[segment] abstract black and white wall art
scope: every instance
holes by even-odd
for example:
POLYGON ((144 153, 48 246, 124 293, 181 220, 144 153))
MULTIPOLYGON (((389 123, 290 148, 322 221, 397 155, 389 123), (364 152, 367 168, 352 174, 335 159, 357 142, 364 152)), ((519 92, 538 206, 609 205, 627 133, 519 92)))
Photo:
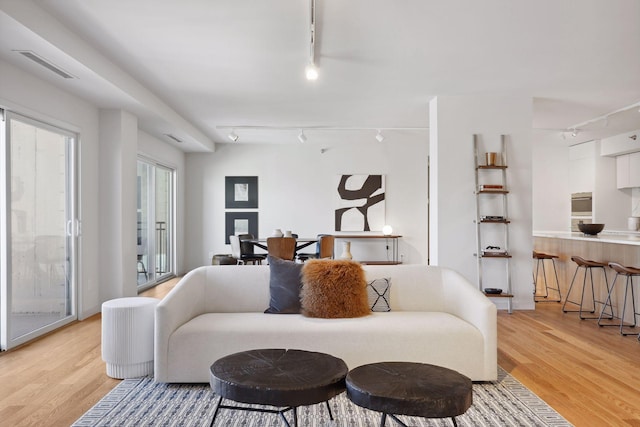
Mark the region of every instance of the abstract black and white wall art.
POLYGON ((380 231, 385 223, 385 175, 368 175, 360 174, 358 175, 339 175, 337 179, 336 192, 335 231, 380 231))

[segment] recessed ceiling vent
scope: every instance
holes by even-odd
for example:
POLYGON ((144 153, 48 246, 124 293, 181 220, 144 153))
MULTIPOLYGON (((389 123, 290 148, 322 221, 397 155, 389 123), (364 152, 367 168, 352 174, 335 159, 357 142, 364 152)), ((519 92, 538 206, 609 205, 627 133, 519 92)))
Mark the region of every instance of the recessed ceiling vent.
POLYGON ((53 72, 62 77, 66 79, 73 79, 77 78, 64 70, 38 55, 32 51, 26 50, 15 50, 15 52, 19 53, 25 57, 48 69, 53 72))
POLYGON ((184 142, 180 139, 171 134, 167 134, 169 133, 163 135, 167 136, 166 137, 176 142, 177 143, 182 143, 184 142))

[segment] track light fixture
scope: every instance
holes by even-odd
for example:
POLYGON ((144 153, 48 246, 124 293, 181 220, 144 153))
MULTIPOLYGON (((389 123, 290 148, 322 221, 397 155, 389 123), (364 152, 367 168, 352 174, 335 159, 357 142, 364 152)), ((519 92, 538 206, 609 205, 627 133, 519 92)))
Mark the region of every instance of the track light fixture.
POLYGON ((315 4, 315 0, 310 0, 310 41, 309 60, 307 65, 305 68, 305 74, 307 79, 312 81, 317 80, 319 75, 318 70, 315 64, 315 4))
POLYGON ((572 129, 571 135, 572 137, 576 137, 579 131, 578 130, 574 128, 575 129, 572 129))
POLYGON ((305 71, 305 73, 307 80, 317 80, 319 75, 316 66, 311 62, 306 66, 305 71))
MULTIPOLYGON (((239 138, 235 131, 236 129, 247 130, 272 131, 295 131, 299 142, 304 143, 308 141, 308 137, 305 133, 305 130, 311 130, 315 133, 322 132, 351 131, 359 131, 366 132, 367 136, 372 132, 376 132, 375 139, 380 143, 387 139, 383 132, 406 131, 426 131, 430 127, 346 127, 321 125, 311 126, 285 126, 255 125, 245 125, 235 123, 231 125, 217 125, 215 129, 222 130, 230 130, 227 136, 232 142, 237 142, 239 138)), ((572 128, 563 130, 562 136, 564 137, 565 133, 571 132, 572 128)), ((576 133, 579 130, 575 129, 576 133)))

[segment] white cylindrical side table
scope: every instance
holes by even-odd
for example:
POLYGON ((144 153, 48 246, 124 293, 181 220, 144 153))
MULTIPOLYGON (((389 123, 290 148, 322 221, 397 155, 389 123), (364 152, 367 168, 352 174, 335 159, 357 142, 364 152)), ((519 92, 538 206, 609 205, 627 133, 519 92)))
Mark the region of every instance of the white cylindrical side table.
POLYGON ((155 307, 161 301, 155 298, 143 297, 131 297, 129 298, 120 298, 107 301, 102 304, 102 358, 106 363, 107 376, 119 379, 132 378, 153 374, 154 328, 155 307))

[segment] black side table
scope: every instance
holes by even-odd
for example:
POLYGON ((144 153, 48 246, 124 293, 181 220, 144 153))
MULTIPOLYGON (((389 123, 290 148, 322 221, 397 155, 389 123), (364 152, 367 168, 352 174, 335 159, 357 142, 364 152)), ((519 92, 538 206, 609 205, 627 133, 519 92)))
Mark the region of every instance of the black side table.
POLYGON ((345 378, 348 372, 346 364, 340 359, 327 354, 300 350, 272 349, 260 349, 236 353, 217 360, 210 368, 210 383, 214 392, 220 396, 211 424, 214 426, 219 409, 232 409, 279 414, 286 426, 290 425, 284 414, 291 409, 293 413, 293 425, 297 426, 297 407, 326 402, 330 418, 334 419, 327 401, 345 390, 345 378), (251 404, 269 405, 284 408, 280 409, 249 408, 222 404, 222 399, 251 404))
POLYGON ((431 418, 444 418, 451 417, 453 424, 457 426, 455 416, 463 414, 472 405, 472 381, 464 375, 449 369, 428 364, 404 362, 384 362, 360 366, 349 372, 346 379, 347 397, 356 405, 382 413, 380 427, 385 426, 387 415, 402 426, 407 427, 396 415, 404 415, 431 418))

